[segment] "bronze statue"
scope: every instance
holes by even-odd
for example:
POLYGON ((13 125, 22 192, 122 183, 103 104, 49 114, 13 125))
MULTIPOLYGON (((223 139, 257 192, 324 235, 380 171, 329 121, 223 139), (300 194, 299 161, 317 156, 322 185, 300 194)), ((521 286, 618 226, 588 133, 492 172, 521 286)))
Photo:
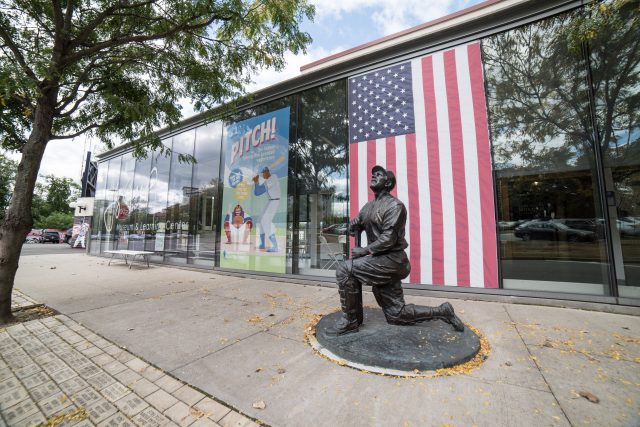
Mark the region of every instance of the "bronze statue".
POLYGON ((336 323, 332 335, 341 335, 358 331, 363 320, 362 315, 361 284, 371 285, 376 300, 382 309, 388 323, 396 325, 410 325, 420 322, 436 319, 441 319, 451 324, 456 331, 464 331, 464 324, 455 314, 451 304, 446 302, 437 307, 420 306, 405 303, 401 282, 410 272, 410 264, 405 249, 409 246, 405 240, 406 208, 402 202, 390 194, 396 184, 395 173, 380 166, 373 166, 370 187, 375 195, 375 199, 365 204, 358 216, 350 221, 349 232, 352 236, 365 231, 368 243, 367 247, 353 247, 351 258, 339 264, 336 274, 343 314, 336 323))

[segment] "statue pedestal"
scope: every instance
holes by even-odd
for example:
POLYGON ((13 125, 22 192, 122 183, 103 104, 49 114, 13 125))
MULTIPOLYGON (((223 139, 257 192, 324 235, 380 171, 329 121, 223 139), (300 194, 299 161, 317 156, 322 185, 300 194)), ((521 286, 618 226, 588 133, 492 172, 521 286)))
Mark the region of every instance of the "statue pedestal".
POLYGON ((363 324, 358 332, 336 337, 327 334, 341 315, 341 312, 332 313, 323 317, 316 326, 316 340, 311 340, 312 346, 323 355, 342 364, 372 372, 403 376, 415 374, 415 370, 422 372, 451 367, 471 360, 480 351, 480 338, 466 326, 464 332, 457 332, 447 323, 441 320, 434 320, 409 326, 388 325, 381 309, 365 308, 363 324))

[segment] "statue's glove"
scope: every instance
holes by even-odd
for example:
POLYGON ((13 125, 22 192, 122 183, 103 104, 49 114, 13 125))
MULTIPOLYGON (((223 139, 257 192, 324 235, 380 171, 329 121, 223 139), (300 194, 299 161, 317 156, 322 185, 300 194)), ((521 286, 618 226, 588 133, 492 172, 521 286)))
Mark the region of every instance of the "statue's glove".
POLYGON ((357 247, 353 247, 351 252, 352 258, 353 259, 359 258, 364 256, 369 255, 369 251, 365 248, 357 247))
POLYGON ((358 217, 355 218, 351 219, 349 223, 349 234, 354 237, 357 233, 361 231, 361 225, 358 217))

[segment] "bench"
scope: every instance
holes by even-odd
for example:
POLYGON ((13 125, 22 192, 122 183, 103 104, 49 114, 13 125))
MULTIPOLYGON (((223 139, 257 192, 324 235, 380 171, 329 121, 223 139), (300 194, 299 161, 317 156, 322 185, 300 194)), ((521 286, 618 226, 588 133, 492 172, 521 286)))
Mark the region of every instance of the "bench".
POLYGON ((132 264, 136 256, 140 256, 147 263, 147 267, 149 267, 149 261, 148 256, 154 254, 154 252, 148 251, 121 250, 107 250, 103 252, 112 255, 108 264, 108 266, 116 255, 120 255, 124 259, 126 264, 129 265, 129 269, 131 269, 132 264))

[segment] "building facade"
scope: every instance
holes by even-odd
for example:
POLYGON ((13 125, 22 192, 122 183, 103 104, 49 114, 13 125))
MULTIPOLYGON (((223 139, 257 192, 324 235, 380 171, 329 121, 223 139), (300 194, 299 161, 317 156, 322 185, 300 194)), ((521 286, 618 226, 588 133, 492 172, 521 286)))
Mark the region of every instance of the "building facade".
POLYGON ((153 251, 152 262, 333 281, 337 263, 346 258, 354 241, 346 236, 346 223, 371 196, 367 186, 371 167, 378 163, 397 172, 397 195, 409 209, 407 232, 412 272, 405 285, 410 288, 528 296, 634 305, 640 305, 640 2, 594 5, 576 1, 491 0, 455 14, 327 58, 302 68, 302 75, 256 93, 251 103, 225 116, 212 112, 188 119, 178 129, 159 133, 171 156, 156 152, 136 160, 126 144, 100 156, 90 253, 99 255, 110 248, 153 251), (195 156, 196 163, 180 162, 184 154, 195 156))

